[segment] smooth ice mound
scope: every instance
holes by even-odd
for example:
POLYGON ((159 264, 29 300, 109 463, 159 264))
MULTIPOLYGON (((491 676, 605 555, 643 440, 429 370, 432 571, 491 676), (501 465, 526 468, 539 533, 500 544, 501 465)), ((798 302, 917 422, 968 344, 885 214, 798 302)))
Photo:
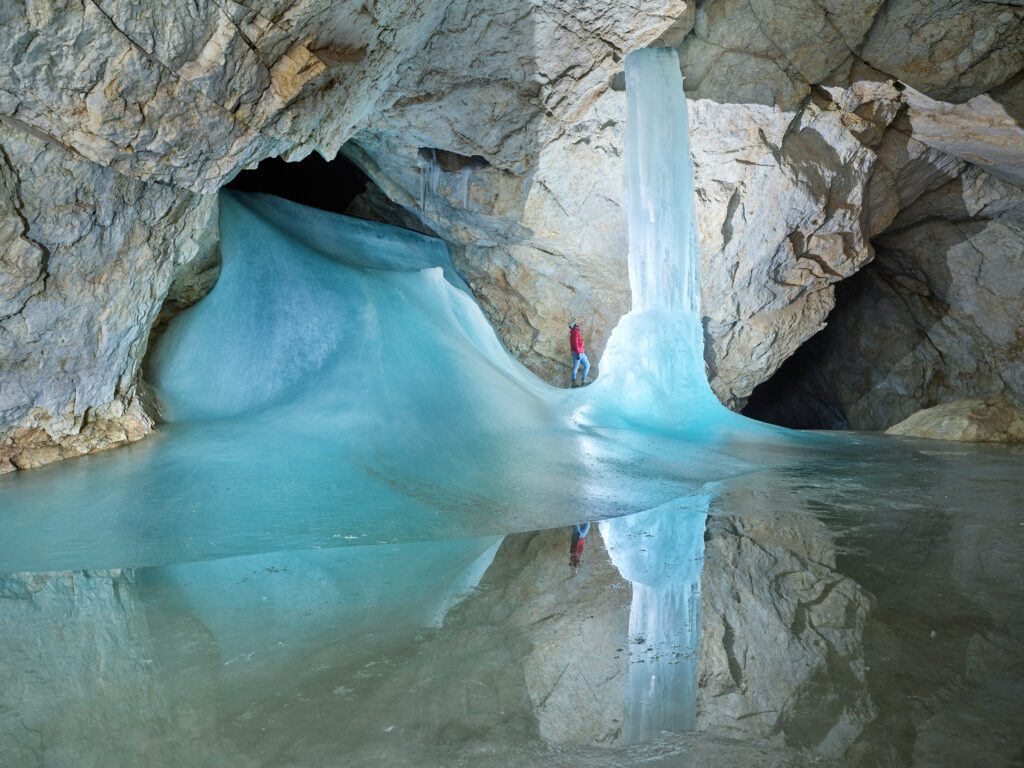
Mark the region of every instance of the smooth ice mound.
POLYGON ((769 456, 726 412, 718 424, 699 412, 665 432, 631 427, 638 403, 619 411, 613 381, 584 390, 561 390, 542 383, 507 353, 453 269, 444 243, 403 230, 315 210, 268 196, 223 193, 220 201, 222 275, 212 294, 173 322, 153 355, 151 373, 171 420, 140 445, 0 480, 6 534, 0 542, 0 571, 140 566, 289 549, 499 534, 617 516, 700 493, 706 483, 754 470, 769 456))

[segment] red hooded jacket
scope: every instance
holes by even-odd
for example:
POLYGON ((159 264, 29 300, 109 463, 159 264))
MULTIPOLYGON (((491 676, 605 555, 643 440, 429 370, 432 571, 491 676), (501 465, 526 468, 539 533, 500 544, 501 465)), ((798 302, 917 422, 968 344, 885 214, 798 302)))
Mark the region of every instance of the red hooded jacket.
POLYGON ((585 349, 584 344, 579 326, 573 326, 570 331, 570 343, 571 351, 576 354, 584 353, 585 349))

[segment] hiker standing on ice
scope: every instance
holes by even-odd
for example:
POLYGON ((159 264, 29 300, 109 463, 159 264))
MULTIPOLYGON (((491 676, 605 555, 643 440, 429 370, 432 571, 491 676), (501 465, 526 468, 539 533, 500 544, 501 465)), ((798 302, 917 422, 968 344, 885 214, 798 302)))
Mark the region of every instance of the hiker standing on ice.
POLYGON ((588 377, 590 368, 590 364, 585 353, 585 348, 579 323, 576 321, 569 322, 570 332, 569 340, 572 354, 572 367, 571 386, 576 387, 577 373, 581 363, 583 368, 582 386, 589 384, 588 377))

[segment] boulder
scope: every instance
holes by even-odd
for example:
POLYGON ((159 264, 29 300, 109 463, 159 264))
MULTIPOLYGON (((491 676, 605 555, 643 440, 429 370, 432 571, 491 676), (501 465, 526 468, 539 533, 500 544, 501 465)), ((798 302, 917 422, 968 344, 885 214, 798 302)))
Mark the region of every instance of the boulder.
POLYGON ((991 397, 983 399, 968 399, 955 401, 922 410, 886 430, 886 434, 954 441, 1016 443, 1024 442, 1024 411, 1005 398, 991 397))

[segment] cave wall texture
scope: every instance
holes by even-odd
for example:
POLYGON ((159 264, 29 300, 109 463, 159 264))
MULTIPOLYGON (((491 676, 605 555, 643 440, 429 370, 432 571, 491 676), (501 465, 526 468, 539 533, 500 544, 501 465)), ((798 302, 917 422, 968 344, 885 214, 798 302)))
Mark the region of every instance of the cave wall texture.
POLYGON ((1024 306, 1024 3, 963 0, 703 0, 549 0, 341 0, 276 0, 159 5, 118 0, 15 2, 0 7, 0 469, 32 466, 142 437, 152 424, 140 397, 139 373, 152 327, 166 299, 182 302, 216 253, 216 189, 263 158, 345 154, 375 182, 357 204, 363 215, 407 216, 452 242, 456 261, 509 349, 543 378, 565 382, 565 320, 583 318, 596 359, 628 300, 621 164, 623 129, 622 56, 648 44, 678 46, 690 101, 703 272, 709 378, 722 401, 737 409, 813 336, 815 341, 776 398, 799 411, 807 402, 824 403, 843 425, 878 430, 941 400, 992 395, 1024 400, 1021 317, 1024 306))

